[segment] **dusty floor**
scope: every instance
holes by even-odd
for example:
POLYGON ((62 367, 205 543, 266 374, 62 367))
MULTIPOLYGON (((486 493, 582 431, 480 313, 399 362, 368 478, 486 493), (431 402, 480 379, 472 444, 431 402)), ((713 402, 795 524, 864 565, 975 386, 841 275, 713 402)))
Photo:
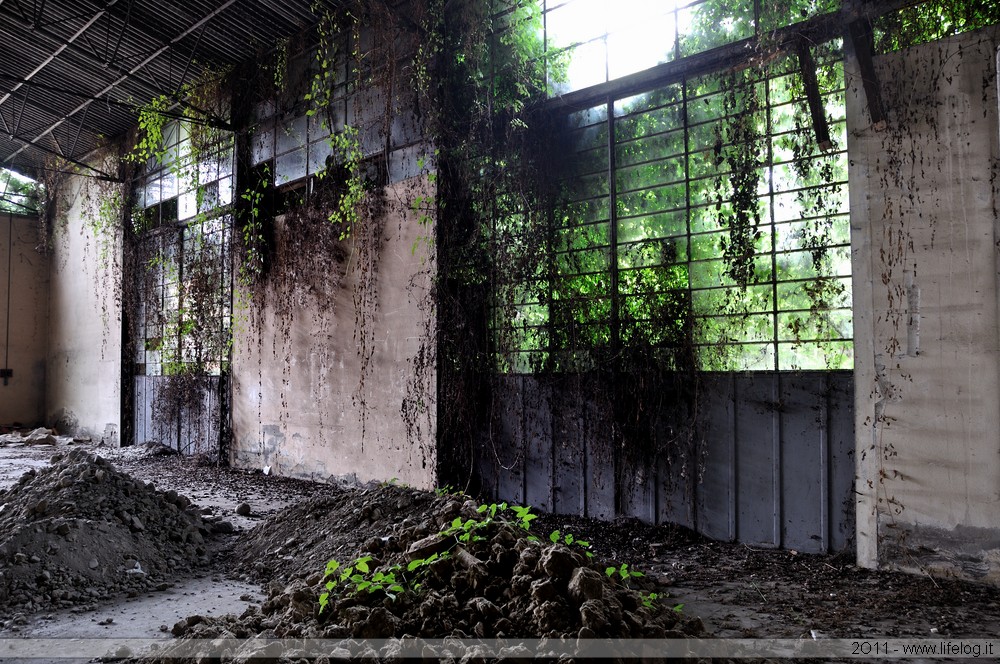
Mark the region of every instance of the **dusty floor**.
MULTIPOLYGON (((544 515, 533 524, 540 534, 558 530, 591 541, 595 555, 644 570, 670 604, 682 604, 685 615, 700 616, 709 632, 719 636, 809 638, 813 632, 830 637, 908 637, 995 638, 1000 632, 1000 590, 959 582, 858 569, 844 556, 811 556, 708 541, 680 528, 651 527, 635 522, 606 523, 555 515, 544 515)), ((155 456, 141 449, 109 450, 91 448, 134 477, 186 495, 207 512, 231 521, 238 532, 220 537, 213 544, 213 561, 208 567, 179 572, 169 583, 142 595, 86 604, 66 611, 0 615, 0 638, 30 636, 93 637, 108 636, 157 637, 184 616, 238 614, 265 599, 257 582, 270 578, 286 579, 315 567, 320 572, 326 555, 348 556, 379 528, 381 515, 368 515, 369 528, 346 534, 339 540, 342 551, 302 553, 307 549, 241 539, 258 522, 282 508, 333 491, 329 486, 207 466, 175 456, 155 456), (242 503, 250 504, 250 515, 239 516, 235 509, 242 503)), ((0 447, 0 489, 11 487, 25 470, 45 467, 56 449, 50 446, 0 447)), ((408 516, 405 507, 396 517, 408 516)))

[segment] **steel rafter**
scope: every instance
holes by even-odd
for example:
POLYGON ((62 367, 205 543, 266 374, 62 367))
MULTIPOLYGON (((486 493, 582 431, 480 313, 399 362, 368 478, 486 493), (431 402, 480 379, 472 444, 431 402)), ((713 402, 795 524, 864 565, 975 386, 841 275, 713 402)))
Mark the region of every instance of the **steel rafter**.
MULTIPOLYGON (((30 31, 52 40, 60 45, 56 52, 45 60, 38 68, 45 68, 58 54, 68 50, 104 68, 111 68, 120 76, 111 87, 116 87, 125 81, 133 82, 143 87, 148 93, 167 96, 174 101, 199 113, 204 113, 203 109, 198 109, 182 100, 171 97, 170 90, 164 89, 137 74, 147 64, 195 30, 189 29, 169 42, 154 49, 142 60, 141 64, 128 70, 103 60, 86 34, 86 30, 93 26, 101 17, 108 14, 108 9, 121 0, 108 0, 108 4, 81 28, 68 40, 42 27, 33 26, 29 20, 9 14, 6 16, 26 31, 30 31), (82 35, 90 48, 85 48, 74 42, 82 35)), ((209 20, 233 4, 237 0, 229 0, 208 15, 209 20)), ((200 28, 205 19, 195 24, 200 28)), ((104 91, 94 96, 101 96, 104 91)))
MULTIPOLYGON (((109 93, 130 78, 134 77, 136 73, 189 35, 193 33, 234 4, 237 0, 227 0, 222 5, 207 14, 176 36, 168 43, 160 47, 128 72, 108 85, 94 96, 98 99, 109 93)), ((52 125, 29 141, 22 147, 7 157, 5 161, 9 162, 30 147, 41 148, 38 141, 50 134, 57 128, 67 122, 69 118, 88 107, 94 100, 87 99, 52 125)))
MULTIPOLYGON (((75 41, 79 38, 95 23, 108 12, 109 8, 116 4, 119 0, 108 0, 106 7, 95 14, 79 29, 66 41, 56 40, 61 42, 59 47, 28 74, 23 78, 26 82, 30 80, 55 60, 62 52, 73 47, 75 41)), ((6 94, 0 97, 0 106, 1 106, 24 84, 17 84, 6 94)))
MULTIPOLYGON (((72 89, 22 79, 18 77, 0 73, 0 82, 5 80, 14 84, 19 83, 25 86, 33 87, 43 90, 90 101, 99 102, 134 113, 142 108, 135 103, 117 100, 109 97, 97 97, 72 89)), ((159 113, 169 118, 182 119, 195 124, 201 124, 215 128, 228 129, 229 124, 213 118, 203 120, 168 111, 163 111, 159 113)), ((0 91, 11 91, 14 87, 8 88, 0 83, 0 91)), ((49 110, 35 104, 28 104, 33 107, 42 110, 49 110)))
POLYGON ((76 159, 67 156, 58 151, 38 143, 40 136, 33 139, 29 139, 11 133, 8 138, 22 142, 24 145, 8 157, 4 162, 5 167, 10 168, 16 156, 29 147, 42 151, 55 156, 77 166, 88 170, 95 174, 92 177, 103 180, 115 182, 121 182, 120 178, 112 175, 98 168, 76 159))

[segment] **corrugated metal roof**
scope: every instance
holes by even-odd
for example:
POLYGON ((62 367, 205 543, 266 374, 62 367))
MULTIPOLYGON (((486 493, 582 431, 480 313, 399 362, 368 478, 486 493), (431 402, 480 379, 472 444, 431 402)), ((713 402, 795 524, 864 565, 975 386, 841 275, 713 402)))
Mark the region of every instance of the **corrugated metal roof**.
MULTIPOLYGON (((206 71, 240 63, 287 37, 300 33, 317 23, 308 0, 0 0, 0 165, 31 176, 51 165, 55 156, 78 162, 105 138, 122 134, 137 122, 136 108, 163 94, 172 95, 184 84, 206 71)), ((329 7, 344 4, 342 0, 325 0, 329 7)))

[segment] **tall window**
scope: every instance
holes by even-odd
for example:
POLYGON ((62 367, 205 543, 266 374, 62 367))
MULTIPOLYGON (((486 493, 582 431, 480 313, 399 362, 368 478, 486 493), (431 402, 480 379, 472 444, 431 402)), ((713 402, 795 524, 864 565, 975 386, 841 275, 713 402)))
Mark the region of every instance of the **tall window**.
POLYGON ((231 263, 229 259, 233 231, 230 211, 234 190, 232 133, 192 126, 188 122, 172 121, 164 125, 161 151, 150 159, 136 184, 136 206, 132 227, 140 236, 138 280, 139 310, 135 328, 135 358, 140 376, 167 376, 183 374, 219 375, 227 361, 231 320, 231 263))
MULTIPOLYGON (((658 349, 664 361, 680 363, 679 353, 693 353, 698 367, 705 370, 843 369, 853 367, 849 231, 843 69, 836 44, 818 52, 818 77, 833 144, 824 152, 817 145, 797 58, 786 58, 763 69, 700 77, 630 98, 614 99, 567 117, 573 147, 564 203, 551 212, 547 262, 530 277, 499 286, 495 323, 501 367, 511 371, 589 367, 599 353, 619 353, 640 345, 658 349)), ((511 218, 499 223, 499 233, 518 238, 526 221, 511 218)))

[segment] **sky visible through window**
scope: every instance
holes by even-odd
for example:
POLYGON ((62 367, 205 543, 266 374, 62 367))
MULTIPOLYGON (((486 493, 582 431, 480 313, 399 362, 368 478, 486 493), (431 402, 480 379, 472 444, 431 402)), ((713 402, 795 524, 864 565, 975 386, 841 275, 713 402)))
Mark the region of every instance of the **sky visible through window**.
MULTIPOLYGON (((688 0, 618 0, 612 4, 604 0, 547 0, 545 11, 546 48, 549 53, 565 49, 567 60, 565 79, 553 81, 552 90, 557 93, 573 91, 618 78, 675 59, 679 54, 678 35, 688 35, 710 7, 704 2, 688 0)), ((715 38, 723 42, 746 37, 738 21, 733 18, 723 18, 715 24, 715 38)), ((752 2, 748 8, 752 12, 752 2)))

